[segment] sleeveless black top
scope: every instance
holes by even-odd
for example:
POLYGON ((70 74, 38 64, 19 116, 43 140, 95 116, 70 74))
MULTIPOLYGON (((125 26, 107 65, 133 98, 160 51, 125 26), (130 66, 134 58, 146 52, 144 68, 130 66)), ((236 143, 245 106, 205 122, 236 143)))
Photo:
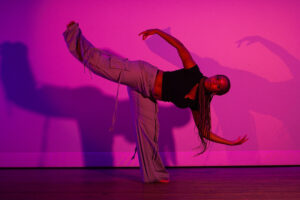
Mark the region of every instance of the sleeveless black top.
POLYGON ((189 69, 182 69, 174 71, 168 71, 163 73, 162 88, 162 100, 165 101, 169 101, 173 103, 178 107, 181 108, 185 108, 189 107, 193 110, 197 110, 199 108, 198 99, 198 95, 197 93, 196 98, 197 99, 193 100, 186 98, 184 98, 187 93, 198 83, 202 77, 203 79, 203 75, 200 71, 197 65, 195 65, 195 66, 189 69))

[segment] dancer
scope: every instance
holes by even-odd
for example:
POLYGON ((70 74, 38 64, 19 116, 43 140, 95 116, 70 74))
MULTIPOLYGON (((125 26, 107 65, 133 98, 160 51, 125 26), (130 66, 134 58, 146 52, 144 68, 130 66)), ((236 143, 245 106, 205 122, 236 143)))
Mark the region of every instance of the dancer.
MULTIPOLYGON (((225 75, 218 75, 208 78, 203 75, 187 50, 182 43, 172 36, 158 29, 149 29, 139 34, 145 40, 148 36, 156 34, 165 39, 168 43, 176 48, 185 68, 170 72, 163 71, 145 61, 131 61, 108 53, 94 47, 83 35, 78 24, 73 21, 67 25, 67 29, 63 34, 69 50, 74 56, 94 73, 106 79, 122 84, 127 85, 130 99, 132 103, 135 120, 135 125, 137 136, 137 147, 140 166, 144 182, 147 183, 158 182, 165 183, 169 182, 169 175, 163 164, 158 151, 158 140, 159 124, 157 116, 158 112, 157 100, 173 102, 178 108, 189 108, 192 112, 193 118, 198 129, 199 136, 203 145, 203 149, 199 154, 203 153, 206 149, 207 145, 207 140, 228 145, 238 145, 247 141, 247 136, 241 137, 236 140, 232 141, 222 138, 211 132, 210 111, 210 103, 214 95, 222 95, 228 92, 230 88, 230 81, 225 75)), ((113 119, 113 126, 115 119, 115 113, 113 119)))

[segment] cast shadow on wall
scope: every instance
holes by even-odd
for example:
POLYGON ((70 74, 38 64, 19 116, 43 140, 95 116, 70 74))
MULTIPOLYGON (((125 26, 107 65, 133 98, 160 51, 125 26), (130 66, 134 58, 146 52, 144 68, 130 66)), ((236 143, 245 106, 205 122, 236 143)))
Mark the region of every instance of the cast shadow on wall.
MULTIPOLYGON (((300 94, 297 90, 300 85, 300 81, 299 77, 300 71, 300 62, 295 57, 288 53, 285 49, 271 41, 259 36, 249 36, 237 41, 237 47, 240 47, 244 42, 248 45, 256 43, 263 46, 272 53, 280 58, 293 75, 293 79, 282 82, 271 82, 250 72, 235 69, 222 65, 212 58, 202 57, 192 52, 192 56, 202 72, 212 75, 217 74, 225 74, 231 79, 231 89, 229 93, 221 97, 217 96, 213 97, 212 105, 218 118, 219 127, 217 129, 221 128, 223 132, 224 137, 228 138, 232 138, 231 134, 240 135, 248 134, 249 140, 241 146, 229 147, 225 149, 229 151, 277 150, 299 150, 299 140, 300 124, 297 119, 298 114, 300 110, 298 104, 300 94), (254 112, 272 116, 282 121, 284 128, 286 128, 289 136, 278 136, 278 144, 274 145, 264 145, 264 141, 258 141, 254 119, 251 112, 254 112), (284 144, 285 141, 289 142, 289 144, 284 144), (281 140, 284 138, 288 138, 288 140, 281 140)), ((175 66, 182 66, 181 61, 179 60, 175 50, 158 36, 154 36, 146 40, 149 49, 154 53, 175 66)), ((170 27, 164 30, 170 34, 170 27)))
MULTIPOLYGON (((130 107, 129 100, 119 101, 116 124, 113 132, 108 131, 111 125, 112 114, 114 109, 115 99, 102 93, 99 89, 92 87, 85 87, 71 88, 46 85, 42 87, 38 87, 28 59, 28 49, 26 45, 22 43, 16 43, 6 42, 1 45, 1 54, 2 58, 1 69, 1 79, 7 100, 28 111, 40 114, 48 118, 74 119, 78 124, 82 145, 82 150, 85 166, 113 166, 112 146, 114 136, 121 135, 130 143, 136 143, 136 137, 130 107), (94 152, 104 152, 106 156, 98 159, 92 154, 94 152)), ((160 126, 159 145, 161 150, 168 152, 175 152, 175 146, 171 128, 183 126, 189 121, 191 117, 189 112, 182 110, 175 109, 174 107, 159 107, 160 126)), ((46 127, 42 134, 42 143, 41 152, 45 152, 47 148, 47 139, 49 132, 46 127)), ((170 160, 176 165, 176 158, 173 154, 170 160)), ((134 148, 127 151, 134 153, 134 148)), ((43 166, 42 157, 40 166, 43 166)), ((22 152, 22 148, 18 151, 22 152)))

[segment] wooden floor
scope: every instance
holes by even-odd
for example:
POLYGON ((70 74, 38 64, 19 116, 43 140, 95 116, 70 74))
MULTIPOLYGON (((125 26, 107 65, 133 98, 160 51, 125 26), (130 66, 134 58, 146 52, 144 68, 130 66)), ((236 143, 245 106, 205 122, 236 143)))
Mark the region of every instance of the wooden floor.
POLYGON ((115 199, 121 200, 125 199, 136 200, 149 199, 153 200, 164 199, 176 200, 193 199, 197 200, 204 199, 273 199, 287 200, 300 199, 300 167, 245 167, 241 168, 168 168, 171 176, 171 182, 168 184, 159 183, 155 184, 146 184, 142 183, 139 169, 135 168, 85 169, 25 169, 0 169, 0 200, 9 200, 13 199, 28 200, 68 199, 72 200, 83 199, 87 200, 90 199, 104 200, 115 199))

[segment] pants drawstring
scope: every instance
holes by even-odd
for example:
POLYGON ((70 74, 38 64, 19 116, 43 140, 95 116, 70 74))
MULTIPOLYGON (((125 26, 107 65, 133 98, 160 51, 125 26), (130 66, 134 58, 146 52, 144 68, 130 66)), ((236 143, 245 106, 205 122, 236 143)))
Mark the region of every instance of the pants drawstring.
POLYGON ((119 89, 121 80, 121 76, 124 69, 123 68, 119 75, 118 82, 117 92, 116 97, 115 103, 114 110, 113 114, 111 127, 109 128, 109 132, 112 132, 113 131, 115 126, 116 116, 117 111, 118 103, 119 89))
POLYGON ((158 136, 157 129, 158 131, 157 122, 158 118, 157 120, 158 110, 158 106, 156 103, 155 108, 155 117, 156 115, 155 122, 155 130, 154 143, 156 143, 156 145, 154 147, 154 151, 152 159, 155 160, 156 160, 159 149, 158 151, 158 136))
POLYGON ((132 161, 134 159, 137 152, 137 145, 136 145, 134 154, 131 159, 132 161))

